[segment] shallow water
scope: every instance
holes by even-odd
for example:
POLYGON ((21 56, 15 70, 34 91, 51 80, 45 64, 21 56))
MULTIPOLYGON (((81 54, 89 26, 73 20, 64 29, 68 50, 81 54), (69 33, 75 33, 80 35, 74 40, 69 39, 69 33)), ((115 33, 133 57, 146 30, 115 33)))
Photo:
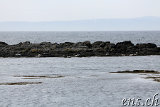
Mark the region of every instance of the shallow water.
POLYGON ((122 107, 122 99, 125 98, 139 98, 139 97, 143 99, 152 98, 155 94, 160 92, 160 83, 156 82, 151 79, 144 79, 145 75, 131 74, 112 74, 108 72, 115 72, 121 70, 133 70, 137 69, 156 70, 160 71, 160 60, 160 56, 125 56, 123 57, 97 57, 75 58, 0 58, 0 83, 15 82, 43 82, 40 84, 14 85, 0 85, 0 107, 4 107, 8 106, 15 107, 52 107, 72 107, 70 106, 79 107, 122 107), (22 75, 47 76, 60 75, 65 77, 57 78, 50 78, 28 79, 23 79, 23 77, 17 77, 22 75))

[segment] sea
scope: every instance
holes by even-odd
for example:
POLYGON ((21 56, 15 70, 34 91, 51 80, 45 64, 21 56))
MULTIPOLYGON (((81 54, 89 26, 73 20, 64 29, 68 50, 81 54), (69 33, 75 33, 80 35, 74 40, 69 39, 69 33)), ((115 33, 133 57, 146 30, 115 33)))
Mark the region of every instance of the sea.
MULTIPOLYGON (((145 105, 143 106, 150 97, 153 101, 155 95, 158 94, 155 98, 159 99, 159 105, 160 103, 160 83, 152 80, 153 79, 145 79, 146 75, 134 74, 127 74, 109 73, 114 72, 126 70, 153 70, 160 71, 160 56, 156 55, 150 56, 131 56, 109 57, 85 57, 79 58, 75 57, 71 58, 54 57, 40 58, 0 58, 0 107, 67 107, 124 107, 123 101, 126 99, 141 99, 141 105, 136 107, 145 107, 145 105), (34 83, 32 84, 22 84, 24 83, 34 83)), ((66 42, 78 42, 89 41, 93 42, 98 41, 109 41, 114 43, 131 40, 134 44, 139 43, 154 43, 160 46, 160 31, 129 31, 121 32, 123 31, 101 32, 90 32, 85 32, 0 32, 0 40, 9 44, 16 44, 22 42, 29 41, 33 43, 48 42, 55 42, 59 43, 66 42)))
POLYGON ((46 41, 46 42, 50 42, 55 43, 55 42, 59 43, 68 42, 78 42, 89 41, 93 42, 98 41, 109 41, 115 43, 129 40, 136 44, 137 43, 154 43, 160 46, 160 31, 84 31, 77 31, 71 32, 67 31, 63 32, 62 31, 52 32, 42 32, 38 31, 26 32, 23 31, 19 32, 13 32, 9 31, 11 32, 0 32, 0 40, 9 44, 16 44, 20 42, 30 41, 30 42, 34 43, 38 43, 46 41))

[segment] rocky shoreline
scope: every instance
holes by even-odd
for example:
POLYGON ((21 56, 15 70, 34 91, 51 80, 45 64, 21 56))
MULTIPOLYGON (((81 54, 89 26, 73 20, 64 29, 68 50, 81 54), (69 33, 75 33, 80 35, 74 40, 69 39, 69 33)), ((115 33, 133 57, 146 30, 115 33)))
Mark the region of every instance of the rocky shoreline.
POLYGON ((89 41, 80 42, 74 43, 70 42, 60 43, 52 43, 48 42, 36 43, 31 43, 28 41, 24 42, 22 42, 18 44, 12 45, 8 45, 8 44, 4 42, 0 42, 0 57, 69 57, 81 57, 100 56, 137 56, 156 55, 160 55, 160 47, 157 47, 157 45, 152 43, 133 44, 131 41, 129 41, 119 42, 115 44, 110 42, 97 41, 93 43, 92 43, 89 41))

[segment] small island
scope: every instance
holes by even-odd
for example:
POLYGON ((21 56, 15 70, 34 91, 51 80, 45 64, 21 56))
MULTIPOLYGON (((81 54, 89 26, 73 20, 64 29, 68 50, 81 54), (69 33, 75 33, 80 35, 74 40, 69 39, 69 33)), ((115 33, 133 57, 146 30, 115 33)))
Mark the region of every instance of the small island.
POLYGON ((97 41, 92 43, 89 41, 80 42, 74 43, 70 42, 60 43, 43 42, 41 43, 31 43, 28 41, 24 42, 22 42, 18 44, 10 45, 4 42, 0 42, 0 57, 68 57, 66 58, 75 57, 82 57, 101 56, 136 56, 155 55, 160 55, 160 47, 159 47, 155 44, 152 43, 148 43, 134 44, 130 41, 119 42, 115 44, 115 43, 101 41, 97 41))

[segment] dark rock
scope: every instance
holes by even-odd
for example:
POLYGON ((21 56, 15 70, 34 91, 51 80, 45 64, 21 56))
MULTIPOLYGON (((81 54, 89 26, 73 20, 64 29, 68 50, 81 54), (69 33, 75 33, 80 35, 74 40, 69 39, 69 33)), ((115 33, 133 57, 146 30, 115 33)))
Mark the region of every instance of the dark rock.
POLYGON ((130 41, 126 41, 122 42, 118 42, 116 45, 116 48, 125 48, 134 46, 134 44, 130 41))
POLYGON ((106 44, 104 48, 107 52, 108 52, 114 49, 115 45, 115 44, 107 42, 106 43, 106 44))
POLYGON ((64 42, 66 43, 61 43, 56 47, 61 48, 66 48, 73 47, 73 44, 75 43, 68 42, 64 42))
POLYGON ((146 43, 148 44, 145 43, 143 44, 137 44, 136 47, 141 49, 144 48, 157 48, 157 45, 152 43, 146 43))
POLYGON ((104 43, 103 41, 100 45, 101 48, 104 48, 106 45, 105 41, 104 43))
POLYGON ((82 43, 84 45, 82 46, 87 46, 88 48, 92 48, 92 43, 91 45, 90 41, 86 41, 82 43))
POLYGON ((102 41, 97 41, 92 44, 93 48, 99 48, 100 46, 101 44, 101 47, 104 42, 102 41))
POLYGON ((116 44, 108 42, 98 41, 91 44, 90 41, 80 42, 74 43, 70 42, 60 43, 55 43, 53 44, 49 42, 43 42, 39 44, 37 43, 31 43, 28 41, 26 42, 21 43, 14 45, 9 45, 4 42, 0 42, 0 57, 43 57, 66 57, 70 56, 72 57, 74 56, 79 57, 98 56, 127 56, 146 55, 160 55, 160 47, 158 47, 154 44, 150 43, 140 44, 135 45, 130 41, 128 41, 120 42, 116 44))
POLYGON ((7 43, 3 42, 0 41, 0 47, 3 46, 9 45, 7 43))
POLYGON ((88 48, 88 46, 87 45, 89 43, 85 42, 84 44, 83 42, 78 42, 74 44, 74 46, 73 46, 74 48, 88 48), (86 43, 87 43, 87 44, 86 43))
POLYGON ((118 42, 115 46, 115 50, 117 54, 128 54, 126 55, 130 54, 130 50, 132 50, 134 46, 134 44, 130 41, 125 41, 123 42, 118 42))

